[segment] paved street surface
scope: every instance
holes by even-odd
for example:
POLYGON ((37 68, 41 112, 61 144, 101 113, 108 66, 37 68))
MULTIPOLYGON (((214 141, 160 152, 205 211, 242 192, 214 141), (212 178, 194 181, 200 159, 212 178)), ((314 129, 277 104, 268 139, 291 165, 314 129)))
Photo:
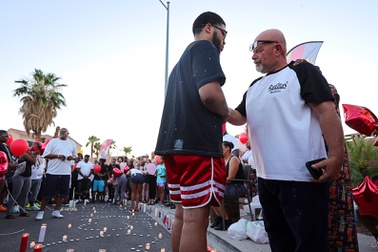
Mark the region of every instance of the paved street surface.
POLYGON ((65 252, 69 249, 74 249, 75 252, 87 251, 88 252, 96 252, 100 249, 106 249, 107 252, 126 251, 147 251, 146 244, 150 243, 150 251, 156 251, 160 252, 163 247, 166 252, 170 251, 170 234, 164 226, 151 216, 141 211, 132 213, 124 207, 114 206, 109 206, 105 204, 89 204, 85 206, 79 203, 75 212, 73 208, 66 208, 61 212, 65 217, 62 219, 51 219, 51 210, 46 209, 44 221, 35 221, 36 211, 30 211, 30 217, 19 217, 17 213, 14 220, 4 219, 5 213, 0 213, 0 237, 1 251, 19 251, 22 233, 29 233, 28 251, 34 251, 29 247, 32 241, 37 242, 40 234, 41 224, 47 224, 47 230, 45 238, 43 251, 65 252), (63 239, 66 234, 67 240, 63 239), (129 229, 130 234, 126 235, 129 229), (161 239, 158 237, 161 233, 161 239))
MULTIPOLYGON (((23 233, 29 233, 28 251, 34 251, 30 246, 31 241, 37 242, 40 232, 41 224, 47 224, 47 230, 45 238, 43 251, 65 252, 69 249, 74 249, 74 252, 97 252, 104 248, 107 252, 130 251, 144 251, 161 252, 164 247, 166 252, 171 252, 170 241, 170 232, 175 210, 164 206, 155 205, 142 207, 140 211, 132 213, 125 207, 103 204, 86 204, 77 204, 75 208, 63 208, 64 219, 51 219, 51 209, 46 209, 44 221, 37 221, 33 218, 38 214, 34 211, 30 211, 30 217, 19 217, 17 213, 14 220, 4 219, 5 213, 0 213, 0 237, 1 251, 18 252, 23 233), (150 250, 146 249, 146 243, 150 243, 150 250), (129 229, 130 234, 126 235, 129 229), (63 238, 66 234, 67 239, 63 238)), ((269 244, 258 244, 249 239, 239 241, 229 238, 226 231, 217 231, 208 227, 208 243, 216 252, 230 252, 247 251, 270 252, 269 244)), ((373 252, 378 250, 374 243, 374 237, 358 234, 360 252, 373 252)), ((249 218, 241 209, 241 218, 249 218)))

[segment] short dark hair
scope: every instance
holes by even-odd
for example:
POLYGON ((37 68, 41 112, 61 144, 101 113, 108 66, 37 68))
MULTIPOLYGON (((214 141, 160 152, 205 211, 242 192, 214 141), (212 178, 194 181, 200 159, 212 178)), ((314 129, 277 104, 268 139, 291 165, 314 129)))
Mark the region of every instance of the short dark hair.
POLYGON ((87 154, 83 157, 89 157, 91 156, 87 154))
POLYGON ((205 25, 209 23, 212 25, 219 25, 221 24, 226 25, 223 19, 217 14, 213 12, 208 11, 201 14, 197 17, 193 24, 192 31, 193 31, 193 35, 199 34, 205 26, 205 25))
POLYGON ((371 179, 374 181, 378 179, 378 174, 375 174, 371 176, 371 179))
POLYGON ((230 148, 230 152, 234 147, 234 144, 231 142, 227 141, 223 141, 223 145, 226 147, 229 147, 230 148))

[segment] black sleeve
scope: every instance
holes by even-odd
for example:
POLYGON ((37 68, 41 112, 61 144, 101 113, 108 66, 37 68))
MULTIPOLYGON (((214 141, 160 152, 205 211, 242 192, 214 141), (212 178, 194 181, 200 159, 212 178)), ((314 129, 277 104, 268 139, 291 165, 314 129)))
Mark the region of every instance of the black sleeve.
POLYGON ((333 97, 327 81, 319 69, 310 63, 304 62, 294 66, 292 62, 289 66, 296 72, 296 73, 301 86, 301 97, 304 99, 305 103, 321 103, 327 101, 334 101, 333 97))

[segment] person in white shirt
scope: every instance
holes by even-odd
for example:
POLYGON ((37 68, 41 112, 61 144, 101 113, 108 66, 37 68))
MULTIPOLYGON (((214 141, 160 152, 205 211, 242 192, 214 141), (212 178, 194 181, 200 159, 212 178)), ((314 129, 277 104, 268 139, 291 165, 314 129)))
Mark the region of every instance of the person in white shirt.
POLYGON ((65 128, 60 129, 60 136, 51 140, 47 145, 43 155, 44 158, 48 159, 48 166, 46 170, 46 177, 42 194, 42 198, 41 211, 36 215, 36 220, 42 220, 44 216, 44 211, 48 201, 55 196, 55 206, 51 216, 54 218, 64 218, 60 213, 60 209, 63 198, 69 198, 69 187, 71 171, 71 160, 74 160, 77 153, 77 149, 75 143, 68 138, 69 131, 65 128))
MULTIPOLYGON (((84 203, 89 203, 89 192, 91 185, 91 181, 90 176, 95 173, 94 172, 94 167, 93 163, 89 161, 89 155, 85 155, 83 160, 78 163, 76 167, 76 168, 78 172, 78 186, 79 194, 84 203)), ((77 203, 81 200, 80 199, 76 199, 76 203, 77 203)))

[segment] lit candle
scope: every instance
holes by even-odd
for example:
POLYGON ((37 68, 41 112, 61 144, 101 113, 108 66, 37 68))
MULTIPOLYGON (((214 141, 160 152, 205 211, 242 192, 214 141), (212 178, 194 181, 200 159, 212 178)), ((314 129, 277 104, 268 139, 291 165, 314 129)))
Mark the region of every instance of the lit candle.
POLYGON ((90 224, 92 222, 92 218, 89 218, 88 221, 90 224))
POLYGON ((146 243, 146 247, 145 245, 146 250, 150 250, 150 243, 146 243))
POLYGON ((29 233, 23 233, 21 239, 20 250, 18 251, 22 252, 26 252, 27 247, 28 243, 29 233))
POLYGON ((69 230, 72 226, 71 222, 69 225, 68 223, 68 225, 69 230))
POLYGON ((39 243, 35 245, 34 248, 34 252, 42 252, 42 246, 43 248, 42 244, 39 243))
POLYGON ((130 235, 131 234, 131 230, 129 228, 127 231, 127 235, 130 235))
POLYGON ((159 225, 157 224, 159 223, 155 222, 155 226, 159 225))
POLYGON ((35 242, 33 240, 30 244, 30 248, 34 248, 35 244, 35 242))
POLYGON ((125 217, 128 219, 130 219, 130 216, 125 217))
POLYGON ((131 230, 133 230, 133 226, 131 224, 130 229, 131 230))
POLYGON ((158 237, 160 238, 158 239, 162 239, 162 235, 163 237, 162 233, 159 233, 158 237))
POLYGON ((67 242, 67 235, 63 235, 63 239, 62 237, 63 242, 67 242))
POLYGON ((103 237, 104 237, 104 231, 100 231, 100 236, 103 237))
POLYGON ((104 227, 103 231, 106 232, 107 231, 107 227, 104 227))
POLYGON ((106 252, 106 249, 99 249, 99 252, 106 252))
POLYGON ((47 226, 47 224, 42 224, 40 230, 40 232, 38 240, 39 243, 43 243, 45 238, 47 226))
POLYGON ((161 252, 165 252, 165 248, 161 248, 161 252))

